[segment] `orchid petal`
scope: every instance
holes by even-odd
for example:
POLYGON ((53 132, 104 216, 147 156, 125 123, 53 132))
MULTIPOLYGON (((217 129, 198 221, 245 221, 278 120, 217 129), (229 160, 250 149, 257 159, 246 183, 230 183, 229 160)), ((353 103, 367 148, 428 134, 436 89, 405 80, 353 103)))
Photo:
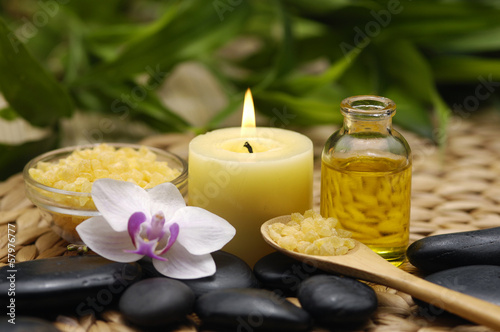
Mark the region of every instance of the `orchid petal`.
POLYGON ((220 249, 233 238, 236 232, 235 228, 224 219, 210 212, 200 208, 188 206, 177 211, 172 220, 179 224, 181 231, 176 241, 186 248, 191 254, 198 255, 207 254, 216 251, 220 249))
POLYGON ((137 254, 124 252, 124 250, 131 250, 136 249, 127 231, 121 232, 117 232, 111 228, 111 227, 102 216, 97 216, 84 221, 75 228, 84 243, 95 252, 101 256, 110 260, 120 262, 131 262, 139 260, 142 256, 137 254))
POLYGON ((145 222, 146 220, 146 216, 144 213, 140 212, 136 212, 129 218, 128 225, 128 232, 134 246, 136 246, 135 238, 140 232, 141 224, 145 222))
POLYGON ((168 242, 165 248, 161 251, 160 255, 161 255, 167 252, 173 245, 177 239, 179 232, 179 226, 177 223, 173 223, 169 228, 170 232, 170 236, 168 240, 168 242))
POLYGON ((139 241, 138 246, 136 250, 123 250, 127 253, 137 254, 142 256, 146 256, 150 257, 154 259, 165 261, 167 260, 166 258, 156 255, 155 251, 157 244, 158 240, 150 241, 144 241, 143 239, 139 238, 138 239, 139 241))
POLYGON ((150 240, 157 239, 161 239, 165 234, 165 232, 163 228, 165 223, 165 219, 163 214, 164 213, 160 211, 153 215, 151 223, 148 227, 147 230, 147 238, 150 240))
POLYGON ((211 254, 201 255, 192 255, 182 246, 175 243, 168 252, 163 255, 168 261, 153 260, 154 267, 161 273, 166 276, 179 279, 192 279, 201 278, 213 275, 216 271, 216 266, 211 254))
POLYGON ((151 211, 162 211, 164 214, 166 220, 170 220, 174 214, 177 210, 186 206, 186 204, 182 195, 174 184, 167 182, 158 185, 148 191, 150 202, 151 200, 151 211))
POLYGON ((147 219, 151 218, 150 207, 151 205, 148 194, 144 189, 132 183, 124 181, 120 181, 112 179, 103 178, 95 181, 92 187, 92 197, 97 209, 113 229, 119 232, 126 231, 128 226, 128 220, 132 214, 139 211, 145 214, 147 219))

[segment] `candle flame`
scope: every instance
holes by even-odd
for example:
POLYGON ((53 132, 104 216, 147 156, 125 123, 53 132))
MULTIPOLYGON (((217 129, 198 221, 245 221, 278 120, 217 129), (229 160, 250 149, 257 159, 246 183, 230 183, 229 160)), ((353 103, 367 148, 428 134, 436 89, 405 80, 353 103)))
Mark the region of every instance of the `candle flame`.
POLYGON ((251 92, 249 88, 248 88, 245 94, 243 110, 241 129, 241 137, 246 137, 255 136, 256 121, 255 120, 255 111, 251 92))

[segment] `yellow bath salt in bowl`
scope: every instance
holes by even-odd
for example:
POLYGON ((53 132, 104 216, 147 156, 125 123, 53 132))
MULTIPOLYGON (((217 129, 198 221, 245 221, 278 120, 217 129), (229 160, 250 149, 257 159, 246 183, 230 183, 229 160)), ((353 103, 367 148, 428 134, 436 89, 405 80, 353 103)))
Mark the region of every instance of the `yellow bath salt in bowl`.
POLYGON ((288 250, 306 254, 326 256, 344 255, 355 246, 355 242, 351 237, 351 232, 337 228, 337 220, 333 218, 324 218, 318 213, 312 210, 308 210, 303 215, 299 213, 292 213, 290 222, 284 223, 274 223, 270 225, 268 230, 271 238, 281 247, 288 250))
POLYGON ((155 148, 130 144, 109 143, 105 144, 88 145, 58 149, 39 156, 29 162, 25 167, 23 173, 27 197, 40 209, 42 216, 61 237, 72 243, 80 243, 81 241, 75 229, 77 225, 87 218, 99 215, 91 198, 92 183, 96 180, 102 178, 110 178, 134 183, 147 190, 165 182, 172 182, 185 197, 187 190, 187 163, 181 158, 174 154, 155 148))

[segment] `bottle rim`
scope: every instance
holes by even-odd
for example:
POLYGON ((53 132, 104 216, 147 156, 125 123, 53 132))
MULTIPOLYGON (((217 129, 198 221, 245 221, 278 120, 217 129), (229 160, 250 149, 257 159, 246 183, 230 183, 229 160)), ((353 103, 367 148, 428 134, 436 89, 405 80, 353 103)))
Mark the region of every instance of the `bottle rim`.
POLYGON ((396 105, 391 99, 384 97, 373 95, 360 95, 356 96, 352 96, 345 99, 341 102, 340 107, 342 114, 350 116, 354 116, 373 117, 378 118, 392 116, 396 113, 396 105))

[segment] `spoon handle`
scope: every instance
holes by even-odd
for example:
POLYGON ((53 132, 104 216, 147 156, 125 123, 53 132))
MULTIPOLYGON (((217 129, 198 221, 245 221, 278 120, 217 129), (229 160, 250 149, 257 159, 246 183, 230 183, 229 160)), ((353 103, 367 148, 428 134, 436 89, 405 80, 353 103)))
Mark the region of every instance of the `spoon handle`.
POLYGON ((308 255, 286 250, 278 246, 270 237, 267 229, 270 224, 277 222, 289 222, 289 215, 272 219, 262 225, 261 230, 265 241, 281 252, 291 257, 320 269, 380 284, 399 290, 423 301, 476 323, 487 326, 500 332, 500 306, 457 292, 422 279, 400 269, 388 262, 365 245, 360 243, 346 255, 334 256, 318 256, 308 255))
POLYGON ((491 303, 438 285, 427 281, 400 270, 400 273, 391 273, 390 275, 382 276, 382 283, 390 287, 404 292, 430 304, 476 323, 490 327, 496 330, 500 331, 500 307, 491 303))

